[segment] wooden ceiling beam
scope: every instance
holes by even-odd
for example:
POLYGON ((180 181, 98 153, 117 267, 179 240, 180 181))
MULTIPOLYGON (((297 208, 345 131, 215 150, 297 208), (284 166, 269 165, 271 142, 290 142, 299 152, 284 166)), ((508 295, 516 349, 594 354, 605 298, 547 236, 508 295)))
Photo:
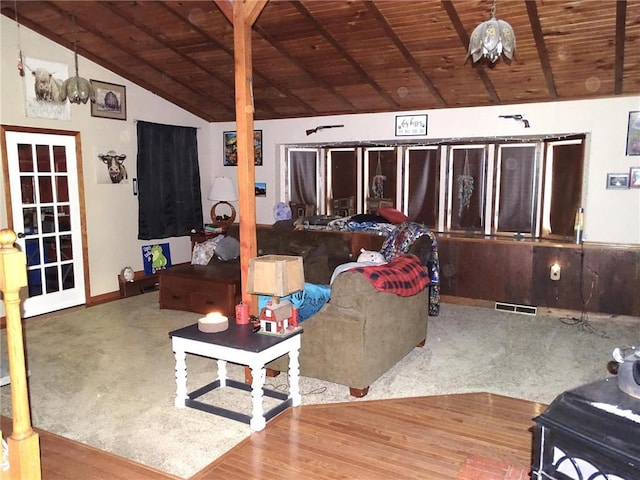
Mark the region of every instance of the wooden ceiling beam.
POLYGON ((626 18, 627 0, 618 0, 616 3, 616 25, 615 48, 614 86, 614 94, 618 95, 623 93, 624 64, 625 48, 626 26, 626 18))
POLYGON ((525 2, 530 23, 542 69, 545 79, 550 98, 557 99, 558 96, 555 84, 550 61, 538 13, 537 7, 534 1, 527 1, 525 2))
MULTIPOLYGON (((187 105, 178 97, 167 92, 158 92, 158 88, 144 78, 136 75, 116 64, 96 55, 78 44, 77 50, 80 55, 142 87, 143 88, 160 95, 170 102, 180 106, 194 115, 208 121, 214 121, 219 120, 209 112, 202 109, 194 105, 187 105)), ((24 15, 20 13, 19 18, 19 23, 60 45, 73 51, 73 42, 38 23, 34 22, 24 15)), ((4 5, 2 7, 2 13, 11 18, 15 18, 15 11, 4 5)), ((60 15, 65 15, 64 20, 67 20, 66 15, 63 10, 58 9, 57 13, 60 15)))
MULTIPOLYGON (((357 110, 353 103, 344 96, 335 90, 332 85, 325 81, 318 75, 286 50, 275 38, 258 25, 254 25, 253 30, 259 35, 282 55, 298 68, 306 73, 314 81, 320 84, 327 91, 339 98, 346 106, 351 113, 356 113, 357 110)), ((312 106, 307 107, 316 114, 318 113, 312 106)))
MULTIPOLYGON (((211 77, 222 83, 230 89, 234 87, 232 84, 209 68, 194 60, 190 57, 184 54, 161 39, 152 30, 142 23, 129 16, 125 16, 117 7, 118 3, 113 4, 103 3, 104 7, 108 9, 111 13, 122 19, 124 23, 129 23, 134 27, 156 41, 165 48, 196 68, 201 70, 211 77)), ((216 103, 220 104, 227 112, 232 112, 234 107, 228 102, 223 101, 228 100, 228 96, 212 97, 209 91, 201 89, 197 89, 201 95, 205 96, 211 99, 216 103)), ((165 2, 159 2, 158 5, 165 6, 165 2)), ((173 14, 173 10, 167 8, 166 10, 173 14)), ((183 21, 180 16, 175 15, 179 20, 183 21)), ((187 83, 179 82, 188 87, 187 83)))
MULTIPOLYGON (((136 59, 141 65, 144 65, 158 73, 160 76, 168 78, 176 84, 181 86, 194 94, 195 103, 198 103, 197 98, 208 98, 207 92, 198 90, 186 84, 180 79, 158 66, 157 67, 138 55, 135 49, 131 48, 113 37, 106 36, 103 32, 96 30, 90 22, 86 22, 78 16, 78 12, 74 13, 76 23, 79 27, 95 36, 107 44, 124 52, 132 58, 136 59)), ((65 19, 71 16, 72 12, 64 10, 57 4, 49 3, 50 7, 65 19)), ((137 77, 126 70, 119 68, 118 71, 123 71, 122 76, 131 80, 138 84, 132 77, 137 77)), ((183 98, 182 100, 178 100, 176 104, 188 110, 183 98)), ((78 43, 78 50, 84 52, 88 52, 88 49, 82 49, 80 43, 78 43)), ((204 118, 211 117, 210 112, 203 117, 201 113, 197 115, 204 118)), ((157 92, 157 87, 152 87, 150 90, 155 93, 157 92)), ((100 59, 100 63, 105 64, 104 59, 100 59)), ((225 109, 229 112, 229 107, 225 109)), ((69 8, 73 8, 72 4, 69 8)))
POLYGON ((398 104, 369 74, 349 53, 335 38, 311 13, 300 1, 294 1, 293 4, 298 11, 308 20, 312 23, 318 32, 326 41, 330 43, 337 52, 348 62, 387 103, 392 108, 396 110, 401 109, 398 104))
MULTIPOLYGON (((254 74, 268 85, 276 90, 284 96, 294 101, 307 112, 312 115, 318 114, 318 111, 287 88, 278 83, 274 82, 271 78, 263 74, 258 70, 254 70, 254 74)), ((230 23, 233 24, 233 17, 232 6, 229 0, 214 0, 221 12, 230 23), (230 11, 227 10, 231 7, 230 11)), ((220 44, 197 26, 189 21, 191 27, 198 30, 209 39, 217 44, 221 50, 228 54, 233 58, 235 53, 224 46, 220 44)), ((274 107, 264 107, 261 105, 268 103, 263 100, 259 100, 262 109, 274 112, 274 107)), ((266 6, 267 2, 265 1, 260 11, 266 6)), ((257 28, 254 24, 253 29, 257 28)), ((278 118, 276 112, 275 118, 278 118)))
MULTIPOLYGON (((450 20, 460 39, 465 51, 468 49, 470 39, 459 17, 451 0, 442 0, 441 2, 450 19, 450 20)), ((491 103, 499 105, 500 101, 494 86, 481 65, 473 63, 473 67, 480 78, 487 91, 491 103)))
POLYGON ((245 0, 245 9, 246 21, 248 25, 253 26, 260 14, 263 10, 267 4, 268 0, 255 0, 247 1, 245 0))
POLYGON ((426 87, 438 102, 441 107, 446 106, 446 102, 429 77, 425 74, 423 70, 404 44, 397 35, 384 16, 375 5, 372 1, 365 1, 365 4, 369 11, 382 27, 389 38, 403 56, 407 62, 418 76, 426 87))

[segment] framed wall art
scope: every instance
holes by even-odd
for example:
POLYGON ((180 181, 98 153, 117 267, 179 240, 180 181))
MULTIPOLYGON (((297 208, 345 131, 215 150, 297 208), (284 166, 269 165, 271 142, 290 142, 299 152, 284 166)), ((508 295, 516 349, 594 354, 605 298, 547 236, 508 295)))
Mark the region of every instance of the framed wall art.
POLYGON ((636 167, 632 167, 630 168, 629 177, 629 188, 640 188, 640 166, 636 167))
POLYGON ((628 127, 627 136, 626 151, 626 155, 640 155, 640 111, 629 112, 628 127))
MULTIPOLYGON (((223 166, 237 166, 238 162, 237 153, 237 131, 228 131, 223 133, 223 145, 224 149, 223 156, 223 166)), ((262 130, 254 130, 254 166, 261 166, 263 162, 262 157, 262 130)))
POLYGON ((95 91, 96 97, 96 101, 91 104, 91 116, 111 119, 126 120, 126 87, 124 86, 91 79, 90 82, 95 91))
POLYGON ((424 114, 422 115, 404 115, 396 116, 395 131, 395 136, 404 136, 427 135, 427 126, 428 116, 424 114))
POLYGON ((25 99, 25 112, 27 117, 43 118, 59 120, 71 120, 70 102, 61 99, 63 81, 68 78, 68 66, 63 63, 53 62, 27 57, 25 62, 32 74, 24 75, 25 99))
POLYGON ((625 173, 607 173, 607 182, 606 189, 629 189, 629 174, 625 173))
POLYGON ((266 182, 256 182, 255 185, 255 196, 258 197, 266 197, 267 189, 267 187, 266 182))

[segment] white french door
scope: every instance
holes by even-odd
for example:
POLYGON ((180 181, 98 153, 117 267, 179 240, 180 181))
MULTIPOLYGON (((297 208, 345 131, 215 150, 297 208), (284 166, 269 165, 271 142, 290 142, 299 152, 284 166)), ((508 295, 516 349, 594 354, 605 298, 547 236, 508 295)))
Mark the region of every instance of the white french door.
POLYGON ((28 297, 23 300, 23 318, 42 314, 86 303, 84 274, 78 169, 75 136, 67 135, 5 131, 13 227, 19 237, 17 241, 27 258, 28 297))

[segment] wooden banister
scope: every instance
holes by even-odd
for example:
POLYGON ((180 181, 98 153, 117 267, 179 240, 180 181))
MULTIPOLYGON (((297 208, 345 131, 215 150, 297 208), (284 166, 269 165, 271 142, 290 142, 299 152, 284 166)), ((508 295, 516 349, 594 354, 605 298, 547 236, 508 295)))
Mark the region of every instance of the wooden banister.
POLYGON ((33 431, 31 423, 20 309, 20 289, 27 286, 26 263, 26 255, 14 246, 16 235, 11 229, 1 229, 0 234, 0 289, 3 293, 6 315, 7 343, 12 404, 13 424, 13 431, 7 441, 9 449, 9 479, 14 480, 41 480, 40 450, 38 434, 33 431))

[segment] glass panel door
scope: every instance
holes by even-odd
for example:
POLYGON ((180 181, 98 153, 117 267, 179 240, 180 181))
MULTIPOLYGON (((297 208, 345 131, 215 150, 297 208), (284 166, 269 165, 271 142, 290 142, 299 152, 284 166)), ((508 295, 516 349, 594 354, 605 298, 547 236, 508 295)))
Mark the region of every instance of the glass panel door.
POLYGON ((8 131, 6 135, 13 222, 13 228, 19 236, 18 243, 26 254, 27 260, 28 297, 23 304, 25 318, 85 303, 84 278, 80 213, 75 140, 74 136, 40 134, 8 131))

